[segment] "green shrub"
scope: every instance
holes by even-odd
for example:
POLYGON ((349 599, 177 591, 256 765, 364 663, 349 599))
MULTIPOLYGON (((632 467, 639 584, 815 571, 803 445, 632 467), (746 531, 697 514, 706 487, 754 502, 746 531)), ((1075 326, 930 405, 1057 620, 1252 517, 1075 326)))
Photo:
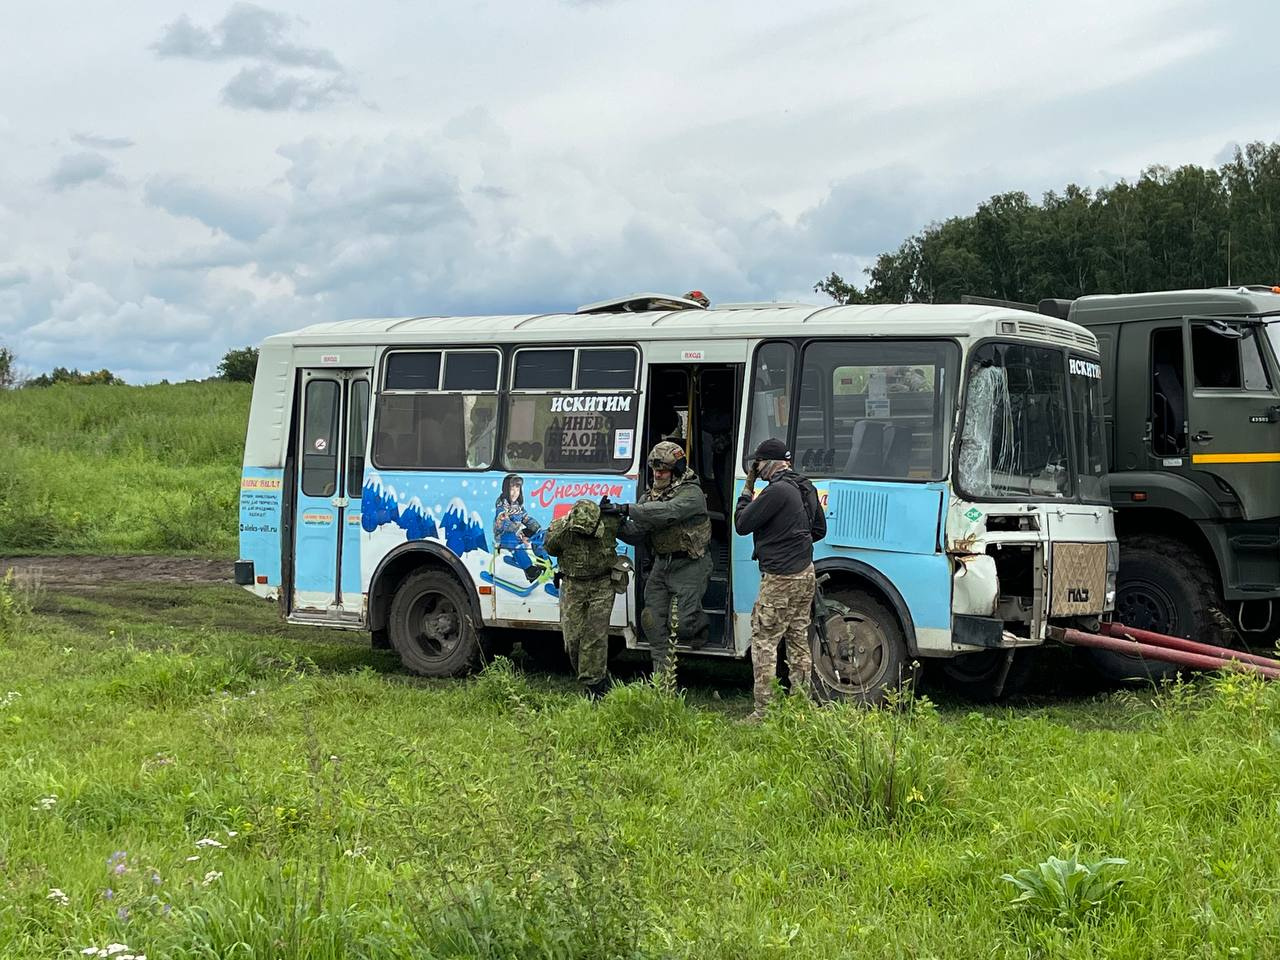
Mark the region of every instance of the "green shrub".
POLYGON ((1080 862, 1078 848, 1065 858, 1051 856, 1034 867, 1020 869, 1015 875, 1003 874, 1001 879, 1014 885, 1018 892, 1010 902, 1012 907, 1061 925, 1074 925, 1099 912, 1115 898, 1125 878, 1118 870, 1128 864, 1127 860, 1119 858, 1106 858, 1090 863, 1080 862))

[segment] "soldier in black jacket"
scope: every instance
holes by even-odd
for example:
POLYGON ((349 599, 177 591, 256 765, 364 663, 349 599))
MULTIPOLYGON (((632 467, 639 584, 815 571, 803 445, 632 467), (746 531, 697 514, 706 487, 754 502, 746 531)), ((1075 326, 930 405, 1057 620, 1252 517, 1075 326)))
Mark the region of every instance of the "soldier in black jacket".
POLYGON ((756 449, 744 489, 737 502, 734 521, 737 534, 754 536, 754 556, 762 573, 760 592, 751 617, 755 707, 748 721, 761 720, 773 692, 779 648, 784 642, 793 692, 807 694, 813 667, 808 636, 815 585, 812 544, 826 536, 825 513, 810 481, 791 470, 791 454, 780 439, 766 439, 756 449), (758 477, 769 484, 757 497, 754 489, 758 477))

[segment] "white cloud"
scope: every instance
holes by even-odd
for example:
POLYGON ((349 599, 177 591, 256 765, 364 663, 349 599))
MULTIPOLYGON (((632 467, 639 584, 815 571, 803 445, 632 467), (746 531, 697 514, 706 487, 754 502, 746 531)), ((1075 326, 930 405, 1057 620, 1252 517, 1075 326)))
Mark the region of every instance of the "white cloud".
POLYGON ((282 73, 268 64, 241 69, 222 89, 222 99, 228 106, 248 110, 277 111, 289 110, 308 111, 317 110, 354 97, 356 87, 344 76, 300 76, 282 73))
POLYGON ((1208 0, 1141 0, 1119 6, 1098 0, 927 6, 872 0, 795 0, 791 3, 561 2, 521 5, 410 4, 369 0, 356 18, 337 0, 281 0, 274 8, 193 0, 189 13, 157 29, 169 14, 159 3, 99 12, 68 23, 50 10, 15 24, 11 43, 50 52, 39 70, 19 59, 0 60, 0 85, 28 93, 5 104, 0 141, 0 333, 28 368, 107 366, 135 380, 209 374, 224 350, 308 322, 363 315, 559 310, 631 289, 704 289, 717 301, 804 296, 832 268, 850 274, 930 220, 965 212, 991 192, 1096 183, 1103 170, 1133 176, 1143 163, 1212 162, 1222 144, 1277 136, 1256 119, 1270 114, 1266 39, 1242 15, 1225 22, 1208 0), (380 109, 348 109, 366 94, 380 109))
POLYGON ((289 67, 309 67, 331 71, 341 71, 341 66, 332 51, 297 44, 289 36, 305 24, 304 20, 248 3, 234 3, 221 20, 211 28, 197 27, 185 14, 167 26, 153 48, 160 56, 198 60, 217 61, 247 58, 289 67))
POLYGON ((123 186, 123 181, 113 172, 114 166, 113 161, 99 153, 90 150, 61 156, 48 178, 48 183, 54 190, 63 191, 86 184, 97 182, 113 186, 123 186))
POLYGON ((79 145, 94 150, 105 149, 116 150, 128 148, 134 145, 134 141, 125 137, 113 137, 90 133, 79 132, 72 134, 72 140, 79 145))
POLYGON ((317 110, 356 97, 356 88, 332 50, 303 45, 292 38, 306 21, 252 4, 242 2, 233 4, 221 20, 211 28, 199 27, 186 14, 167 25, 153 48, 159 57, 212 62, 250 60, 222 87, 221 102, 235 109, 273 112, 317 110))

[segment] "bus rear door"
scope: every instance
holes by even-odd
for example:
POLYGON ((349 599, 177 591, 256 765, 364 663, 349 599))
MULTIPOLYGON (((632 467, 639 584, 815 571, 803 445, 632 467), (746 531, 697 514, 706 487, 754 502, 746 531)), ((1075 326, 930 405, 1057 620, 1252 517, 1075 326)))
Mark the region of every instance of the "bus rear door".
POLYGON ((294 498, 291 615, 301 618, 350 621, 358 625, 363 619, 360 561, 361 495, 369 418, 370 374, 369 369, 307 369, 302 369, 295 421, 298 425, 294 498))

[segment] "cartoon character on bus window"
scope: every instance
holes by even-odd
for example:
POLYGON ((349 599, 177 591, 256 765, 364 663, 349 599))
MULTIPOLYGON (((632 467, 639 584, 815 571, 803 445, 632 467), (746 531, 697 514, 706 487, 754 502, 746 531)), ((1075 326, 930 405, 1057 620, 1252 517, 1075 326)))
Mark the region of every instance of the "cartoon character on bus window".
POLYGON ((534 517, 525 509, 523 494, 523 478, 516 474, 508 474, 502 482, 501 490, 495 504, 494 537, 494 567, 490 572, 495 583, 521 595, 527 595, 541 583, 550 595, 557 596, 553 580, 554 574, 554 562, 543 547, 545 531, 534 517), (497 569, 497 558, 500 554, 503 564, 522 570, 526 584, 512 583, 501 576, 497 569))

